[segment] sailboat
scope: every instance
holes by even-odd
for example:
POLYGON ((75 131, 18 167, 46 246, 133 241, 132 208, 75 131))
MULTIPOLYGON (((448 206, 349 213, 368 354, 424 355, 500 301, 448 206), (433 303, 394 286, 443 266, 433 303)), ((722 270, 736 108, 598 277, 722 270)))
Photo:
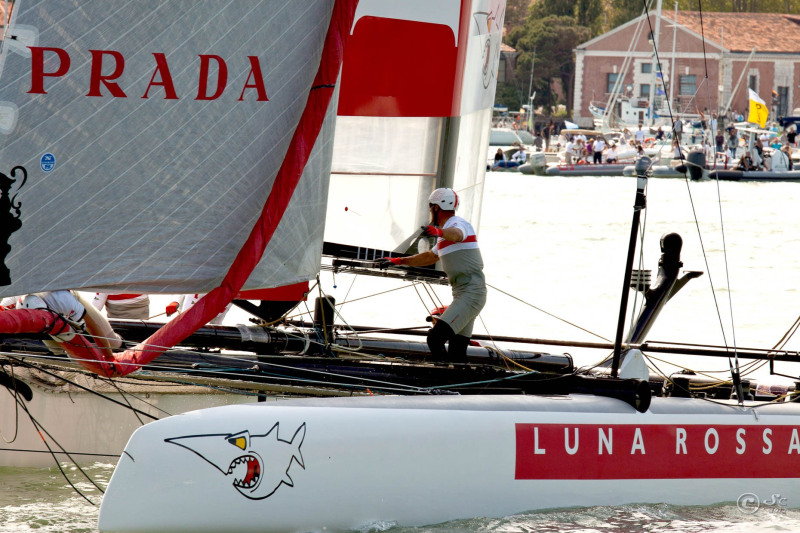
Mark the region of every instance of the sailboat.
MULTIPOLYGON (((9 117, 0 160, 7 161, 8 211, 15 220, 4 259, 10 280, 1 294, 12 295, 66 288, 210 293, 203 303, 151 336, 145 325, 112 323, 125 338, 138 342, 129 355, 95 356, 88 336, 82 350, 50 361, 88 364, 99 375, 70 385, 95 390, 94 381, 120 387, 122 368, 162 386, 220 378, 214 371, 231 363, 221 389, 239 378, 254 394, 237 404, 199 409, 141 425, 126 443, 101 505, 100 531, 287 531, 356 528, 370 523, 425 524, 476 516, 502 516, 533 508, 642 502, 700 504, 736 500, 742 493, 796 495, 800 480, 793 474, 800 459, 800 406, 752 400, 746 383, 720 384, 697 397, 689 381, 651 381, 640 353, 657 312, 697 273, 681 273, 681 238, 673 233, 664 237, 656 284, 634 283, 648 301, 631 333, 618 329, 611 360, 590 373, 578 373, 568 360, 537 353, 520 354, 528 370, 515 372, 473 362, 496 352, 475 346, 465 367, 386 361, 363 363, 358 374, 344 357, 304 354, 311 334, 289 335, 306 324, 235 329, 248 340, 235 339, 233 330, 204 325, 233 299, 249 300, 247 290, 280 289, 276 302, 290 302, 285 289, 315 279, 324 251, 340 250, 330 267, 384 275, 437 277, 431 272, 377 270, 373 264, 384 253, 406 253, 423 242, 387 215, 396 247, 322 245, 326 198, 339 214, 355 211, 351 193, 381 179, 396 193, 380 203, 370 194, 356 207, 386 212, 441 185, 467 191, 465 206, 474 221, 479 217, 480 179, 486 149, 503 2, 394 3, 333 1, 303 2, 303 11, 276 0, 263 0, 221 9, 216 2, 83 3, 79 12, 71 5, 16 2, 3 47, 0 104, 9 117), (353 65, 374 66, 375 36, 399 39, 419 61, 419 30, 427 31, 452 61, 449 69, 431 68, 452 97, 435 105, 406 95, 386 96, 380 79, 351 78, 353 65), (406 143, 416 140, 431 151, 414 149, 392 162, 398 166, 381 176, 382 155, 357 170, 359 148, 402 125, 406 143), (351 397, 252 401, 278 388, 307 396, 336 383, 308 385, 308 373, 327 374, 347 366, 351 397), (369 378, 378 368, 397 376, 408 370, 410 387, 385 395, 369 378), (171 350, 167 346, 209 346, 212 337, 217 348, 255 350, 249 358, 171 350), (18 29, 30 42, 27 50, 5 45, 18 29), (334 183, 378 176, 342 193, 334 183), (185 367, 179 378, 165 373, 175 359, 185 367), (425 375, 446 387, 419 387, 425 375), (340 142, 351 149, 337 160, 340 142)), ((20 412, 39 422, 54 401, 37 382, 8 364, 2 380, 20 412)), ((636 182, 631 242, 646 204, 646 161, 636 182)), ((108 440, 120 425, 104 426, 99 412, 80 429, 96 440, 108 440)), ((329 302, 319 302, 320 346, 333 350, 329 302)), ((0 312, 52 329, 50 314, 0 312)), ((620 324, 624 321, 634 247, 629 248, 620 324)), ((266 323, 282 304, 252 304, 266 323)), ((371 235, 362 222, 344 233, 371 235)), ((780 361, 784 353, 748 354, 780 361)), ((7 349, 19 366, 22 350, 7 349)), ((408 213, 411 228, 425 220, 408 213)), ((404 343, 405 356, 421 348, 404 343)), ((180 395, 159 392, 167 402, 180 395)))
POLYGON ((44 10, 15 1, 6 27, 0 108, 4 118, 3 159, 17 162, 3 174, 3 207, 8 226, 3 296, 66 289, 163 293, 208 292, 202 303, 168 324, 130 320, 108 321, 128 345, 111 356, 99 349, 99 339, 79 329, 56 350, 43 343, 67 325, 50 310, 16 309, 0 313, 4 352, 2 377, 12 401, 3 401, 0 421, 24 429, 0 447, 0 465, 39 466, 59 461, 115 460, 134 430, 147 421, 192 409, 290 396, 433 394, 441 390, 518 392, 536 384, 512 366, 569 373, 574 366, 568 355, 471 346, 468 365, 436 365, 426 361, 425 330, 404 332, 402 340, 374 338, 357 325, 339 333, 334 301, 320 297, 313 321, 288 320, 285 313, 305 300, 320 269, 437 284, 447 283, 441 271, 426 269, 382 269, 375 260, 383 256, 412 253, 427 244, 418 229, 428 219, 426 199, 432 189, 445 185, 459 190, 461 213, 478 223, 484 171, 475 147, 487 145, 504 5, 500 2, 448 3, 434 11, 409 2, 387 11, 383 2, 361 1, 346 24, 330 15, 342 3, 322 2, 296 14, 278 2, 224 9, 226 24, 211 31, 196 16, 206 4, 166 3, 155 8, 122 2, 85 5, 80 13, 58 0, 44 10), (232 298, 256 323, 233 326, 207 325, 232 298), (141 20, 147 32, 121 35, 107 17, 110 8, 123 20, 141 20), (345 28, 349 47, 324 47, 331 19, 345 28), (81 19, 65 39, 44 13, 64 13, 64 20, 81 19), (422 31, 428 37, 423 52, 437 56, 425 65, 416 63, 423 51, 411 45, 422 31), (409 76, 423 76, 436 97, 421 93, 409 76), (270 33, 293 35, 262 51, 270 33), (243 39, 230 39, 231 27, 241 28, 243 39), (322 50, 333 50, 333 60, 320 61, 322 50), (60 222, 77 216, 75 228, 60 222))

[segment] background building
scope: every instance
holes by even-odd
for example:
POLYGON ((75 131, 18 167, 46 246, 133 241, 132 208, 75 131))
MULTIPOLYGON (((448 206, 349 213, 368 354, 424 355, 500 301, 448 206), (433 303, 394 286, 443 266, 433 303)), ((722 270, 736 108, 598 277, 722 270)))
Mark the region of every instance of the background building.
POLYGON ((728 109, 746 116, 748 109, 748 88, 753 88, 770 107, 770 121, 792 113, 799 97, 796 88, 800 87, 800 16, 765 13, 702 13, 683 11, 673 12, 663 11, 660 17, 655 13, 638 17, 577 47, 573 116, 573 120, 584 127, 593 124, 589 108, 592 102, 605 106, 616 85, 618 92, 638 101, 642 108, 641 116, 647 121, 647 109, 652 102, 657 109, 668 102, 673 114, 697 115, 698 111, 715 111, 725 114, 728 109), (654 54, 653 33, 656 37, 658 62, 654 54))

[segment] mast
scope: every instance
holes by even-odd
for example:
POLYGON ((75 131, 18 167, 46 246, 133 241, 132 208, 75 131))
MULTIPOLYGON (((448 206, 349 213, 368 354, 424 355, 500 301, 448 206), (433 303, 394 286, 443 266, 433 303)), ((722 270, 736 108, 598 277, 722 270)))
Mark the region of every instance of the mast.
POLYGON ((532 84, 534 71, 536 52, 536 48, 534 47, 532 58, 531 67, 531 71, 529 84, 528 99, 529 106, 528 115, 528 128, 532 133, 533 127, 533 101, 532 84))
MULTIPOLYGON (((722 113, 726 113, 730 108, 733 99, 743 79, 749 65, 756 51, 756 48, 753 48, 750 53, 746 62, 741 72, 738 80, 730 95, 730 97, 725 107, 723 108, 722 113)), ((731 63, 731 71, 732 69, 732 61, 731 63)))
POLYGON ((677 25, 678 25, 677 19, 678 3, 676 0, 675 5, 674 18, 673 31, 672 54, 671 60, 670 75, 671 76, 669 86, 669 101, 672 105, 673 99, 675 81, 678 79, 675 70, 676 46, 677 25))
POLYGON ((651 72, 651 82, 649 100, 649 114, 648 125, 652 126, 654 122, 654 105, 656 86, 657 72, 661 71, 656 53, 658 49, 658 42, 660 34, 661 11, 662 7, 662 0, 658 0, 657 4, 655 32, 653 36, 653 56, 651 72))
POLYGON ((646 208, 646 196, 645 191, 647 184, 647 174, 651 165, 651 158, 644 156, 637 160, 635 167, 637 175, 637 188, 626 264, 617 330, 615 341, 611 372, 611 377, 618 377, 621 355, 621 347, 626 315, 630 282, 636 247, 636 241, 641 213, 646 208))

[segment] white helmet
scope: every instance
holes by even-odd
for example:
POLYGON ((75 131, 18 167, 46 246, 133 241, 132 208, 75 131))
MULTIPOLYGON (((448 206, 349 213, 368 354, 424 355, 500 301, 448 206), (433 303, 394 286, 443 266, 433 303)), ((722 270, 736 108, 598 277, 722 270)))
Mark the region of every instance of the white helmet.
POLYGON ((455 211, 458 204, 458 197, 454 190, 449 188, 438 188, 431 193, 428 201, 429 205, 438 205, 443 211, 455 211))

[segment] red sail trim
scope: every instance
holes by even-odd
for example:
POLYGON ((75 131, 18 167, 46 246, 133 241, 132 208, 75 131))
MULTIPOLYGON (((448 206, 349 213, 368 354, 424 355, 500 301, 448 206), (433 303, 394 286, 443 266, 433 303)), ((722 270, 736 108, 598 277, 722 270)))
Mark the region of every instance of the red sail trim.
POLYGON ((260 289, 241 291, 237 296, 238 299, 247 299, 273 301, 302 301, 306 299, 309 288, 309 281, 267 289, 260 289))
POLYGON ((0 332, 12 334, 23 333, 45 333, 54 335, 68 331, 70 327, 64 320, 58 319, 56 314, 51 311, 44 309, 11 309, 0 312, 0 332))
MULTIPOLYGON (((72 330, 69 324, 52 311, 44 309, 14 309, 0 312, 0 332, 7 333, 41 333, 55 335, 68 332, 72 330)), ((107 359, 104 353, 84 336, 76 333, 69 341, 59 341, 55 339, 64 350, 78 363, 86 369, 99 375, 110 376, 114 375, 114 361, 107 359)))
POLYGON ((343 53, 353 22, 357 0, 337 0, 334 6, 318 70, 307 103, 269 196, 262 210, 262 214, 219 287, 214 289, 187 311, 161 328, 143 343, 118 355, 117 360, 123 365, 117 365, 116 375, 123 376, 138 369, 139 365, 147 364, 169 348, 183 340, 220 313, 236 296, 258 263, 284 214, 319 134, 335 88, 342 61, 343 53))
POLYGON ((119 301, 136 298, 142 296, 142 294, 125 293, 121 294, 107 294, 107 300, 115 301, 119 301))

